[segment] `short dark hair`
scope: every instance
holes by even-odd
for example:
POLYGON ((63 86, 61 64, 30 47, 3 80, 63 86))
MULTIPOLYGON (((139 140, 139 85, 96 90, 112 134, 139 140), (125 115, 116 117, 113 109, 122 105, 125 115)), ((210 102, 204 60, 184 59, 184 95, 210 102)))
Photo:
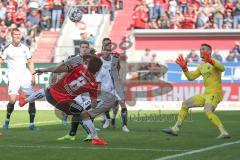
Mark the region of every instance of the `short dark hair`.
POLYGON ((105 38, 102 40, 102 44, 104 41, 111 41, 111 39, 109 38, 105 38))
POLYGON ((80 42, 80 46, 81 48, 82 44, 87 44, 89 47, 89 42, 84 40, 83 40, 81 41, 80 42))
POLYGON ((205 46, 209 48, 210 52, 212 52, 212 48, 209 44, 205 43, 201 44, 201 46, 205 46))
POLYGON ((103 63, 100 59, 96 57, 92 57, 89 62, 88 67, 88 69, 91 73, 96 74, 100 69, 103 63))

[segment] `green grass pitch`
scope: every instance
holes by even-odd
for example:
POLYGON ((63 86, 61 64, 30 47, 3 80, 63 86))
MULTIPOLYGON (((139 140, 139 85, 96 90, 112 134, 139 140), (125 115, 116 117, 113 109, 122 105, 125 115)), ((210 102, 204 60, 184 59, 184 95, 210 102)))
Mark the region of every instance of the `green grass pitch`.
MULTIPOLYGON (((56 116, 53 111, 37 111, 36 124, 41 130, 37 132, 33 132, 28 129, 28 115, 27 111, 15 111, 12 116, 9 130, 0 129, 3 134, 0 138, 0 160, 15 160, 19 159, 24 160, 77 160, 75 159, 84 160, 152 160, 169 156, 206 148, 227 143, 236 142, 240 140, 240 115, 239 111, 221 111, 216 112, 219 116, 232 137, 230 140, 216 140, 215 137, 218 136, 218 130, 208 121, 203 112, 192 112, 183 127, 178 137, 172 137, 161 132, 161 129, 173 125, 178 112, 171 111, 167 111, 159 113, 159 111, 129 111, 129 125, 130 133, 125 133, 121 131, 121 120, 118 118, 116 129, 111 128, 99 131, 99 136, 104 138, 109 144, 106 146, 95 146, 88 142, 81 142, 86 135, 81 127, 79 127, 76 141, 56 141, 56 139, 67 134, 70 126, 62 127, 61 122, 56 116)), ((191 154, 173 158, 179 160, 224 160, 228 159, 235 160, 239 160, 240 150, 240 143, 230 145, 226 146, 191 154)), ((5 111, 0 111, 0 123, 2 127, 6 113, 5 111)), ((101 128, 101 122, 97 118, 96 126, 101 128)))

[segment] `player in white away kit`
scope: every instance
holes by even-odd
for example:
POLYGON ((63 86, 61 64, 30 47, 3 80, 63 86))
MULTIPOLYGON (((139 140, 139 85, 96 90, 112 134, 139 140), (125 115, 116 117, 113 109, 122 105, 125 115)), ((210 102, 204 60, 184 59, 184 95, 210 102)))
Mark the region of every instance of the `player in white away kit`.
MULTIPOLYGON (((14 109, 14 105, 17 99, 18 93, 20 89, 24 92, 26 96, 30 95, 34 92, 33 87, 35 83, 35 78, 31 73, 35 73, 34 65, 31 54, 28 47, 21 43, 21 33, 19 29, 13 29, 11 34, 12 38, 12 43, 7 46, 3 51, 0 56, 0 64, 6 62, 8 67, 8 86, 9 102, 7 105, 7 114, 5 122, 3 126, 3 128, 8 129, 10 120, 11 113, 12 113, 14 109), (29 70, 26 68, 26 64, 28 64, 29 70)), ((29 129, 32 130, 37 130, 39 129, 35 127, 34 122, 35 115, 36 111, 35 104, 34 102, 29 104, 29 108, 28 110, 30 117, 30 124, 29 129)))
MULTIPOLYGON (((118 108, 118 101, 121 107, 122 126, 122 130, 125 132, 129 132, 129 130, 127 127, 127 108, 125 102, 124 92, 124 88, 123 84, 120 79, 119 74, 120 65, 119 62, 119 54, 115 52, 112 52, 112 43, 110 39, 108 38, 104 38, 102 42, 102 53, 98 54, 97 57, 98 57, 102 60, 104 68, 109 71, 110 75, 114 88, 114 94, 116 98, 117 99, 113 99, 114 101, 115 106, 113 109, 113 117, 114 123, 117 114, 118 108)), ((107 113, 103 127, 103 128, 107 129, 110 125, 110 119, 109 112, 105 112, 107 113)))

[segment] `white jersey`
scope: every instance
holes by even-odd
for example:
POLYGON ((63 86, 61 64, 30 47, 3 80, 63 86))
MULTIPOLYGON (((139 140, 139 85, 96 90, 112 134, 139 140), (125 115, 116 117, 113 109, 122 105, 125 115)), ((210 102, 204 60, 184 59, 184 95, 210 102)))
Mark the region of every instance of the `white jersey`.
POLYGON ((8 69, 8 76, 11 77, 12 77, 12 75, 16 76, 20 75, 23 76, 27 71, 29 72, 26 66, 27 60, 31 58, 32 55, 31 54, 29 48, 25 45, 21 43, 20 43, 18 47, 16 47, 11 44, 6 47, 3 51, 0 57, 7 63, 8 69))
POLYGON ((101 62, 103 62, 102 67, 109 71, 110 72, 111 71, 112 63, 112 57, 110 54, 110 60, 108 61, 106 60, 102 57, 99 58, 103 61, 101 62))
POLYGON ((117 66, 119 60, 116 56, 116 58, 112 55, 110 55, 110 60, 108 61, 104 60, 104 58, 102 57, 100 57, 103 63, 102 66, 106 71, 103 72, 109 71, 107 72, 109 73, 108 77, 104 78, 102 84, 105 85, 106 88, 102 88, 108 92, 109 92, 115 95, 119 100, 124 99, 124 90, 123 92, 124 87, 120 81, 120 79, 118 71, 117 66))
POLYGON ((99 72, 96 77, 96 81, 101 83, 101 91, 110 93, 114 94, 115 92, 113 82, 111 77, 110 74, 109 70, 107 69, 103 66, 102 66, 99 72))

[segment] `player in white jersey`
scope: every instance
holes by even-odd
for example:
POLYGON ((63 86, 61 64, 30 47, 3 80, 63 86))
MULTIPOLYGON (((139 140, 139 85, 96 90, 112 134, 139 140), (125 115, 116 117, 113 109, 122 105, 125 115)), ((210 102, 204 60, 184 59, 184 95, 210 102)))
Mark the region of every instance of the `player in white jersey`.
MULTIPOLYGON (((115 106, 113 109, 113 122, 115 122, 116 114, 117 116, 118 107, 118 103, 119 103, 122 109, 121 111, 122 123, 122 130, 125 132, 129 132, 129 130, 127 127, 127 108, 125 104, 124 89, 123 83, 121 81, 119 75, 120 64, 119 63, 119 54, 115 52, 112 52, 112 43, 110 39, 108 38, 104 38, 102 42, 102 53, 98 54, 97 56, 101 59, 103 63, 103 67, 109 71, 114 88, 114 94, 116 98, 114 104, 115 102, 115 106)), ((110 117, 109 112, 105 112, 106 116, 103 128, 108 128, 110 125, 110 117)))
MULTIPOLYGON (((19 29, 13 29, 11 34, 12 38, 12 43, 5 47, 3 51, 0 56, 0 64, 5 63, 3 62, 7 63, 8 69, 8 86, 9 102, 7 105, 7 113, 5 122, 3 126, 3 128, 8 129, 10 120, 10 117, 14 109, 14 105, 17 99, 18 95, 20 89, 24 92, 26 96, 30 95, 34 92, 33 87, 34 84, 35 86, 35 78, 31 73, 35 73, 34 65, 31 54, 28 47, 21 43, 21 33, 19 29), (28 64, 29 71, 27 68, 26 68, 26 64, 28 64)), ((29 104, 29 108, 28 110, 30 117, 30 122, 29 129, 32 130, 37 130, 39 129, 35 127, 34 122, 36 110, 35 106, 35 102, 29 104)))

